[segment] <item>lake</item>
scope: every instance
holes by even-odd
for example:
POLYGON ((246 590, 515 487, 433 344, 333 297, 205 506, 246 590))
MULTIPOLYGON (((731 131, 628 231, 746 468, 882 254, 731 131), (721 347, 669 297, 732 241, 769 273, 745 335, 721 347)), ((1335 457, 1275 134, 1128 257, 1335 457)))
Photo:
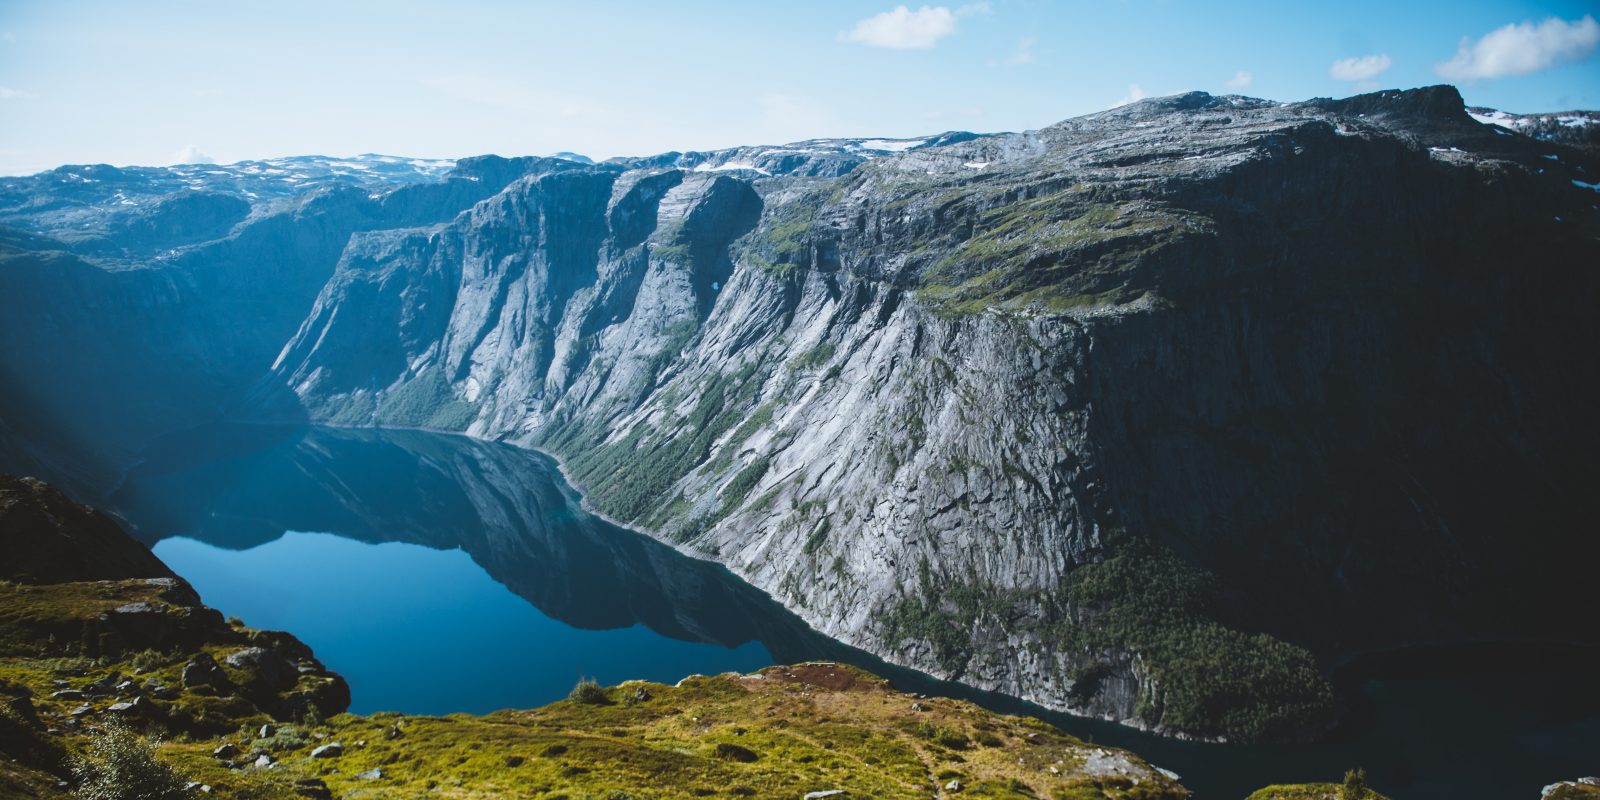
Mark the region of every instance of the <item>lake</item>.
POLYGON ((351 684, 353 710, 436 714, 537 706, 565 696, 581 676, 613 684, 633 677, 672 683, 683 677, 814 659, 841 660, 874 671, 906 690, 963 697, 1003 712, 1037 715, 1084 739, 1127 748, 1180 775, 1201 800, 1237 799, 1270 782, 1337 781, 1347 767, 1364 766, 1372 786, 1400 800, 1460 798, 1534 798, 1549 782, 1600 773, 1600 662, 1593 650, 1528 644, 1444 648, 1366 659, 1338 676, 1354 713, 1333 741, 1314 745, 1236 746, 1177 742, 1103 722, 1070 717, 898 668, 818 634, 794 615, 724 569, 589 515, 548 457, 504 445, 426 432, 231 425, 199 430, 154 442, 108 502, 173 569, 193 583, 207 603, 254 626, 292 631, 351 684))

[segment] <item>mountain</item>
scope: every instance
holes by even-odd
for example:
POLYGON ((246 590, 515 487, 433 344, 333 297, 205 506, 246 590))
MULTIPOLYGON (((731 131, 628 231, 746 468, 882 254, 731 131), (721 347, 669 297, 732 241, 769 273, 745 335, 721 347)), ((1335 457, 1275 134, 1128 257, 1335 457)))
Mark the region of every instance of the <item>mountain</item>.
POLYGON ((138 208, 56 170, 0 187, 0 379, 6 382, 0 458, 103 494, 153 436, 212 419, 265 419, 454 430, 553 452, 596 509, 695 555, 720 561, 823 632, 895 662, 1044 704, 1184 737, 1295 740, 1325 733, 1339 712, 1323 673, 1352 653, 1419 642, 1494 637, 1597 639, 1582 620, 1597 525, 1588 498, 1600 437, 1592 399, 1599 389, 1600 163, 1591 149, 1530 126, 1475 120, 1452 87, 1287 103, 1196 93, 1142 101, 1026 133, 821 141, 586 163, 562 159, 464 158, 443 175, 414 172, 396 186, 354 173, 276 196, 229 172, 239 187, 175 188, 195 166, 148 178, 138 208))

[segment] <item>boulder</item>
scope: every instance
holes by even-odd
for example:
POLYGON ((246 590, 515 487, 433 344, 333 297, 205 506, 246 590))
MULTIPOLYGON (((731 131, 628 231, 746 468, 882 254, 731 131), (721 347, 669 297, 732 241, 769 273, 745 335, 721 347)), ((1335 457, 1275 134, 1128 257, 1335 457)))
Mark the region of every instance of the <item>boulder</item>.
POLYGON ((342 756, 344 752, 344 748, 342 744, 338 742, 334 742, 317 747, 311 751, 310 756, 315 759, 326 758, 336 758, 342 756))
POLYGON ((275 691, 282 691, 293 687, 297 681, 299 673, 295 664, 276 652, 265 648, 252 646, 235 651, 223 657, 223 662, 231 667, 252 673, 263 687, 275 691))
POLYGON ((231 682, 224 671, 209 654, 199 653, 192 657, 183 667, 181 675, 185 687, 191 689, 207 689, 223 691, 231 687, 231 682))

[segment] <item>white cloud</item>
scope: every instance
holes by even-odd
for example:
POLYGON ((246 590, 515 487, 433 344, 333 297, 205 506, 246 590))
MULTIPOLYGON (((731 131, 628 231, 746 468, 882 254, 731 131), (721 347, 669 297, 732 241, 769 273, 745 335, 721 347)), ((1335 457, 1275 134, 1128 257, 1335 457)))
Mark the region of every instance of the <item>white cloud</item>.
POLYGON ((1008 58, 1006 63, 1017 66, 1034 63, 1035 58, 1032 50, 1037 41, 1035 37, 1029 36, 1021 39, 1013 52, 1008 58))
POLYGON ((37 96, 32 93, 3 86, 0 86, 0 100, 23 99, 31 99, 37 96))
POLYGON ((1328 74, 1334 79, 1365 84, 1373 80, 1389 69, 1392 63, 1391 58, 1386 54, 1378 54, 1337 60, 1330 66, 1328 74))
POLYGON ((1253 75, 1251 72, 1242 70, 1237 72, 1234 76, 1225 82, 1226 86, 1231 89, 1243 89, 1249 87, 1253 82, 1253 75))
POLYGON ((1142 99, 1148 96, 1139 84, 1130 84, 1126 95, 1112 106, 1113 108, 1127 105, 1142 99))
POLYGON ((200 151, 196 145, 188 144, 173 157, 173 164, 212 164, 216 163, 215 159, 200 151))
POLYGON ((959 17, 991 13, 987 1, 959 7, 954 11, 944 6, 924 6, 914 11, 903 5, 859 21, 851 30, 839 33, 838 40, 891 49, 925 49, 933 47, 938 41, 956 33, 959 17))
POLYGON ((1589 14, 1571 22, 1552 17, 1536 25, 1531 22, 1507 25, 1491 32, 1474 43, 1467 37, 1462 38, 1456 56, 1435 66, 1436 74, 1451 80, 1472 81, 1477 79, 1524 75, 1556 66, 1583 60, 1593 54, 1600 41, 1600 24, 1589 14))

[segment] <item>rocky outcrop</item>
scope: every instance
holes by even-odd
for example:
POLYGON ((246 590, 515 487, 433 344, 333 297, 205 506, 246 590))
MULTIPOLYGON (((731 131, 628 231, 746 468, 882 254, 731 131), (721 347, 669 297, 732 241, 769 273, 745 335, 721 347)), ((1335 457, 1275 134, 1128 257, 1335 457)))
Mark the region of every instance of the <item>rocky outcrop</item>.
POLYGON ((75 503, 50 486, 35 479, 0 475, 0 579, 28 583, 57 583, 67 581, 142 578, 176 579, 175 575, 143 545, 130 538, 106 515, 75 503))
POLYGON ((211 736, 237 727, 237 718, 265 714, 281 720, 340 713, 350 704, 349 689, 341 677, 328 671, 306 645, 288 633, 252 630, 224 620, 220 613, 202 604, 194 590, 105 515, 74 503, 38 480, 0 477, 0 549, 6 582, 0 588, 0 643, 10 658, 54 659, 58 669, 81 669, 72 664, 91 664, 106 672, 99 679, 56 692, 52 699, 80 704, 85 720, 111 715, 136 717, 143 724, 211 736), (213 648, 226 653, 220 665, 209 653, 213 648))
MULTIPOLYGON (((697 555, 721 561, 826 633, 905 664, 1040 702, 1183 735, 1294 739, 1321 731, 1335 710, 1313 659, 1426 637, 1571 634, 1595 523, 1584 499, 1600 434, 1586 401, 1598 388, 1595 176, 1600 167, 1587 152, 1473 120, 1451 87, 1288 104, 1199 93, 1149 100, 1027 133, 680 154, 595 165, 540 159, 480 161, 463 179, 497 187, 480 201, 429 182, 364 196, 317 195, 341 213, 253 218, 208 252, 276 219, 317 245, 287 292, 266 290, 259 270, 228 269, 231 281, 284 302, 242 326, 200 313, 209 341, 178 345, 175 360, 217 381, 188 394, 214 402, 250 382, 249 413, 338 423, 449 429, 554 451, 597 509, 697 555), (397 195, 452 197, 431 217, 397 195)), ((4 333, 33 359, 53 350, 36 331, 96 329, 22 315, 4 333)), ((43 309, 70 279, 35 267, 21 291, 43 309)), ((112 273, 77 264, 86 296, 129 297, 112 273)), ((217 283, 195 294, 238 310, 239 289, 217 283)), ((28 378, 41 398, 70 391, 28 378)), ((30 377, 44 364, 6 364, 30 377)))

